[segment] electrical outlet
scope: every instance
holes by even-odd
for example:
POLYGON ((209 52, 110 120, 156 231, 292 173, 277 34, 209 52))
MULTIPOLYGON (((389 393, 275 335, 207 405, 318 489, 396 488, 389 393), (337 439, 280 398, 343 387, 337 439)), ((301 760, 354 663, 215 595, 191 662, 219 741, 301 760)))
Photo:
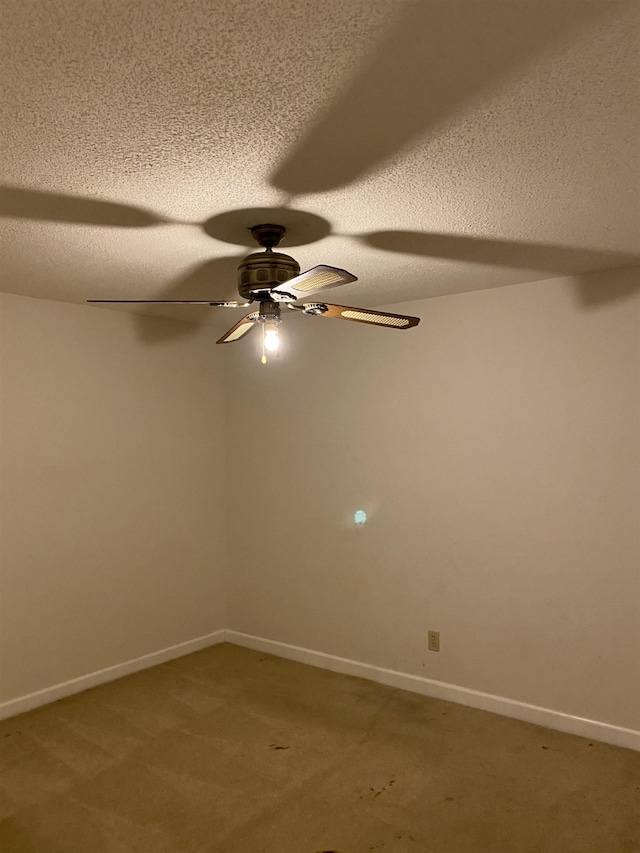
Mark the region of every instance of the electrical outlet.
POLYGON ((434 630, 428 630, 428 647, 429 651, 440 652, 440 641, 439 632, 434 630))

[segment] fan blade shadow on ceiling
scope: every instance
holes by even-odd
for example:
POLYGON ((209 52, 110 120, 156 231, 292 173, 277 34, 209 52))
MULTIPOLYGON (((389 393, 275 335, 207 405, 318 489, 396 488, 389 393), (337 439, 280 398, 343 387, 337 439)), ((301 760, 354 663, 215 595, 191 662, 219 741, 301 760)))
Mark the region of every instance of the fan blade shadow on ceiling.
POLYGON ((164 224, 171 221, 163 218, 148 210, 115 202, 7 185, 0 185, 0 217, 101 226, 130 227, 138 228, 164 224))
POLYGON ((499 267, 540 271, 546 279, 556 276, 578 276, 576 283, 582 305, 593 306, 630 295, 640 288, 640 276, 631 277, 620 286, 608 285, 606 277, 590 278, 585 274, 640 266, 640 254, 532 243, 460 235, 406 231, 382 231, 358 235, 358 240, 373 248, 418 256, 499 267))
POLYGON ((582 0, 543 0, 533 3, 493 0, 490 4, 465 0, 422 0, 408 4, 394 23, 388 24, 387 34, 345 89, 302 139, 271 179, 272 186, 291 195, 329 191, 341 187, 368 173, 408 143, 416 139, 481 92, 500 81, 511 70, 528 62, 560 37, 606 12, 610 0, 586 3, 582 0))
POLYGON ((382 231, 358 235, 358 239, 371 247, 388 251, 442 259, 518 269, 526 269, 561 274, 574 274, 636 265, 640 264, 640 254, 622 253, 613 251, 597 250, 450 234, 406 231, 382 231))
POLYGON ((636 294, 640 294, 640 266, 635 267, 601 271, 587 275, 575 277, 574 283, 578 302, 584 309, 596 309, 607 304, 617 302, 631 298, 636 294))
MULTIPOLYGON (((176 280, 155 294, 153 298, 172 300, 238 300, 237 267, 243 255, 219 257, 211 259, 192 267, 176 280)), ((202 322, 207 319, 212 311, 224 312, 226 319, 240 318, 243 309, 231 309, 202 306, 145 306, 143 313, 134 313, 133 317, 139 337, 146 343, 158 343, 171 339, 187 337, 198 333, 201 329, 202 322), (185 321, 168 324, 155 322, 157 317, 185 321)))

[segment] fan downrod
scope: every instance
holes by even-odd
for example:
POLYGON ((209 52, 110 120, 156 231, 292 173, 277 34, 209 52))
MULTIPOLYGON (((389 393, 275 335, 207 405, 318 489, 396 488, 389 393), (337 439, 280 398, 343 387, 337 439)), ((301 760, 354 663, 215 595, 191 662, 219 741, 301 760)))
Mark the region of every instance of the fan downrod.
POLYGON ((286 232, 286 228, 280 225, 268 224, 261 224, 250 228, 251 234, 258 244, 268 251, 270 251, 280 243, 286 232))

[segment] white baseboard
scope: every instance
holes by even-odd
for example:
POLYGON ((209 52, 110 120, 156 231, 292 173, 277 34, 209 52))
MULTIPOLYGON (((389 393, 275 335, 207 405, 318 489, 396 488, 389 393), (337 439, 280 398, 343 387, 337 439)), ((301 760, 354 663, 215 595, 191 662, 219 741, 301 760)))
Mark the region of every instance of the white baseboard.
POLYGON ((225 639, 231 643, 332 671, 360 677, 397 688, 495 713, 545 727, 622 747, 640 751, 640 731, 633 730, 579 717, 513 700, 426 678, 375 666, 312 650, 235 631, 227 630, 225 639))
POLYGON ((84 675, 0 704, 0 719, 5 719, 90 688, 188 654, 225 641, 227 632, 223 629, 113 666, 84 675))
POLYGON ((101 684, 226 641, 241 646, 332 671, 363 678, 430 697, 454 702, 553 729, 618 746, 640 751, 640 731, 620 727, 587 719, 446 683, 384 668, 285 643, 230 630, 223 629, 53 686, 0 704, 0 719, 8 718, 101 684))

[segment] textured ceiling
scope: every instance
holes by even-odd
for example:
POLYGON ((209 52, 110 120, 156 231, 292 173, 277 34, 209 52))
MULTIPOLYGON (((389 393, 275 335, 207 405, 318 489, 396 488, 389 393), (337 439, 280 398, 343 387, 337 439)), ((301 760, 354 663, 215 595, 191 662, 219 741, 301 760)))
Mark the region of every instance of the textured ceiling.
MULTIPOLYGON (((640 264, 638 165, 638 2, 607 0, 347 0, 280 0, 271 3, 231 0, 4 0, 2 59, 1 290, 30 296, 76 302, 91 298, 234 298, 236 262, 248 249, 236 243, 255 214, 229 213, 244 208, 286 207, 281 218, 292 226, 291 251, 304 269, 322 262, 348 268, 360 279, 339 291, 342 304, 372 306, 593 270, 640 264)), ((239 313, 221 309, 167 308, 153 312, 223 326, 233 325, 239 313)))

